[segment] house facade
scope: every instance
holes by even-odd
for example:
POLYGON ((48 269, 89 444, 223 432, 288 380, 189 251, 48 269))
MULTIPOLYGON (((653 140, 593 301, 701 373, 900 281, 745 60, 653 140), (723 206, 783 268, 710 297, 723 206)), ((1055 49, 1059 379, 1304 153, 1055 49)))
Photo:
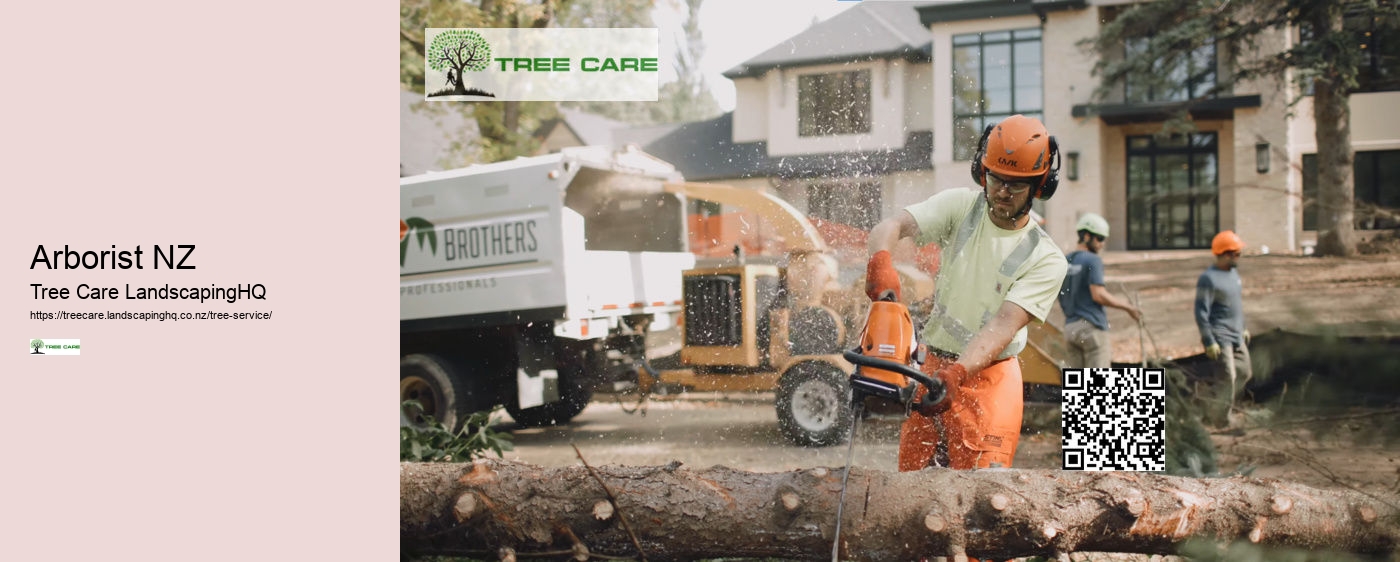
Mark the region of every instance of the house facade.
POLYGON ((726 72, 736 87, 735 110, 710 121, 688 124, 643 146, 645 151, 673 163, 688 180, 717 182, 774 193, 820 222, 867 230, 893 209, 919 200, 934 182, 932 159, 934 126, 929 104, 934 83, 928 30, 919 24, 916 4, 901 2, 872 2, 858 5, 791 38, 726 72))
MULTIPOLYGON (((1298 96, 1292 81, 1271 79, 1235 84, 1232 91, 1192 102, 1192 131, 1172 136, 1158 135, 1171 107, 1229 79, 1232 57, 1209 46, 1184 68, 1166 69, 1182 79, 1172 92, 1152 92, 1126 83, 1109 101, 1095 100, 1094 56, 1078 44, 1096 33, 1126 2, 979 0, 953 3, 865 2, 822 22, 727 72, 738 92, 735 111, 710 121, 689 124, 647 144, 643 149, 673 163, 690 180, 723 182, 776 193, 813 217, 865 229, 902 208, 951 187, 974 187, 968 169, 982 127, 1016 113, 1040 117, 1057 139, 1063 158, 1060 187, 1052 200, 1036 204, 1050 234, 1066 249, 1074 246, 1073 224, 1090 211, 1105 216, 1113 229, 1110 250, 1206 249, 1218 230, 1235 229, 1255 250, 1298 251, 1315 242, 1316 212, 1310 203, 1316 182, 1311 98, 1298 96)), ((1362 90, 1351 97, 1358 206, 1400 207, 1400 105, 1400 37, 1374 33, 1362 90)), ((1298 38, 1295 31, 1267 36, 1257 46, 1263 54, 1287 48, 1298 38)), ((1387 214, 1358 213, 1361 229, 1395 228, 1387 214)))

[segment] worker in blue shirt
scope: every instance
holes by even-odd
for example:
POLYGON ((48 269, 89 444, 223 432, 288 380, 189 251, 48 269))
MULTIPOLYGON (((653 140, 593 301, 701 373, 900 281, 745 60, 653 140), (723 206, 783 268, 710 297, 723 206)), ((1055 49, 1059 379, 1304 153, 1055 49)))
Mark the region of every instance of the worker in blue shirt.
POLYGON ((1076 227, 1078 238, 1077 250, 1066 257, 1069 265, 1065 281, 1058 298, 1059 303, 1066 317, 1064 330, 1068 355, 1068 368, 1111 368, 1112 348, 1108 335, 1109 326, 1104 307, 1108 306, 1124 310, 1136 322, 1140 318, 1138 309, 1110 293, 1105 287, 1103 262, 1099 255, 1109 234, 1109 225, 1101 215, 1088 213, 1081 218, 1076 227))
POLYGON ((1226 230, 1216 235, 1211 243, 1216 262, 1206 269, 1198 279, 1194 309, 1195 318, 1207 357, 1211 360, 1217 375, 1223 374, 1230 382, 1229 396, 1225 399, 1225 420, 1220 420, 1217 413, 1212 421, 1218 425, 1227 425, 1237 394, 1253 376, 1248 346, 1250 335, 1245 326, 1242 302, 1242 282, 1237 270, 1238 260, 1245 245, 1236 233, 1226 230))

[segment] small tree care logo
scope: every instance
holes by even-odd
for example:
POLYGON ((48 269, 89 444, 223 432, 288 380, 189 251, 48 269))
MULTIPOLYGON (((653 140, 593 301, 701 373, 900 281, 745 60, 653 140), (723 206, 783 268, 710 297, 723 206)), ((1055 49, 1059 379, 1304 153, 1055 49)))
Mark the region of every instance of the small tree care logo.
POLYGON ((428 97, 445 96, 472 96, 495 97, 494 94, 475 88, 467 88, 466 72, 479 72, 487 69, 491 59, 492 49, 489 43, 476 31, 468 29, 449 29, 434 36, 426 50, 425 54, 427 65, 430 69, 440 72, 446 72, 447 87, 429 94, 428 97))
POLYGON ((416 232, 419 250, 422 250, 426 240, 434 257, 437 249, 436 238, 436 232, 433 223, 420 217, 411 217, 406 219, 401 219, 400 229, 401 267, 404 265, 410 240, 416 232))
POLYGON ((30 355, 62 356, 60 355, 80 355, 80 340, 76 339, 40 339, 36 338, 29 341, 30 355))

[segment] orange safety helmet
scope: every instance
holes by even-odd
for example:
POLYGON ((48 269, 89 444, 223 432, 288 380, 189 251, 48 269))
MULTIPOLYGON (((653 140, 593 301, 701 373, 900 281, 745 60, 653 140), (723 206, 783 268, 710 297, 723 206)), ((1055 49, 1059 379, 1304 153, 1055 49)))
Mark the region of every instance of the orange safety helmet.
POLYGON ((1213 254, 1218 256, 1226 252, 1235 251, 1240 251, 1247 246, 1232 230, 1226 230, 1217 234, 1213 239, 1211 246, 1213 254))
POLYGON ((997 124, 986 126, 979 142, 978 151, 972 162, 972 175, 979 185, 986 186, 985 174, 989 171, 1006 178, 1040 178, 1034 196, 1043 200, 1051 197, 1058 185, 1059 154, 1057 142, 1038 119, 1018 114, 1008 117, 997 124))

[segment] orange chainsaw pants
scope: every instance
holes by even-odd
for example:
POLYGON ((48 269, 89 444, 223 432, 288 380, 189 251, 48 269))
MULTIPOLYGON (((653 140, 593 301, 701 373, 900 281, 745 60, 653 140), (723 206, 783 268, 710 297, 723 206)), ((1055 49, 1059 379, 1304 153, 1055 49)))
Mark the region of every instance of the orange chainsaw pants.
MULTIPOLYGON (((955 469, 987 468, 993 466, 1010 467, 1018 444, 1022 424, 1023 404, 1022 377, 1018 358, 1013 357, 993 363, 983 370, 968 375, 957 390, 955 399, 948 409, 939 414, 946 435, 949 466, 955 469)), ((934 420, 914 410, 901 426, 898 462, 899 471, 915 471, 928 467, 936 452, 940 437, 934 420)), ((931 354, 921 370, 931 376, 941 367, 950 364, 955 360, 931 354)), ((920 385, 917 395, 921 398, 926 390, 920 385)))

